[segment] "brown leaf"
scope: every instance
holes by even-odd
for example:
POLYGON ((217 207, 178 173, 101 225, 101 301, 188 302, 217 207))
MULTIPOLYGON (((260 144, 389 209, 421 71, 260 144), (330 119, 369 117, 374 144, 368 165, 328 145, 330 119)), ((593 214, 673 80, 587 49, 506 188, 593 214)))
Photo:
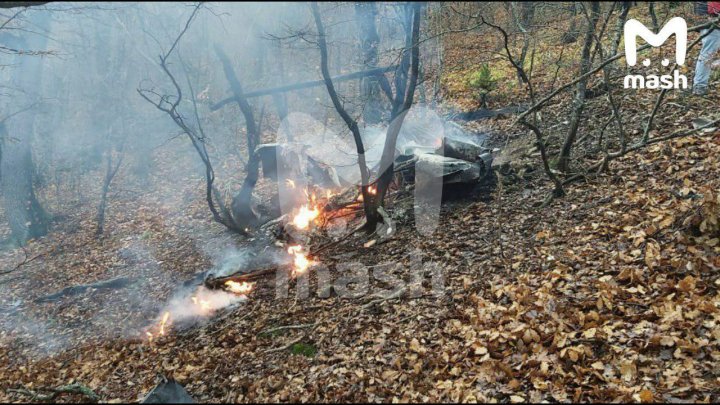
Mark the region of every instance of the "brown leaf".
POLYGON ((640 391, 639 395, 641 402, 645 403, 649 403, 654 401, 654 397, 652 392, 651 391, 647 389, 642 389, 644 390, 640 391))
POLYGON ((678 283, 677 288, 679 290, 683 292, 688 293, 694 290, 695 290, 696 284, 696 279, 689 275, 682 280, 678 283))

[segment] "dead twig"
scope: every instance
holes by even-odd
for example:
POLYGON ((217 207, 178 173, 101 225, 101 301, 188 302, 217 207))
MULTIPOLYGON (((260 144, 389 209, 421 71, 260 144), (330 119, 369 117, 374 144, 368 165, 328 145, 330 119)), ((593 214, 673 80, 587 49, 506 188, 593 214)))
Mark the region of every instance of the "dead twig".
POLYGON ((365 224, 365 220, 362 224, 347 234, 336 241, 330 242, 315 249, 310 252, 310 255, 314 256, 323 251, 331 247, 336 245, 345 240, 358 231, 364 228, 365 224))
POLYGON ((81 384, 76 383, 54 388, 38 388, 36 391, 30 390, 24 387, 16 389, 8 389, 7 392, 16 393, 30 397, 34 401, 54 401, 60 394, 77 394, 82 395, 94 402, 100 401, 100 397, 91 389, 81 384), (50 393, 44 394, 39 391, 47 391, 50 393))
POLYGON ((382 297, 371 301, 363 305, 362 308, 365 309, 377 304, 390 300, 396 299, 400 297, 407 291, 407 287, 404 287, 399 289, 393 293, 385 297, 382 297))
POLYGON ((0 276, 3 275, 11 273, 19 269, 23 266, 35 260, 40 257, 48 254, 53 252, 56 248, 56 247, 46 252, 40 253, 32 257, 28 258, 27 251, 23 246, 23 250, 25 254, 25 259, 13 268, 12 269, 0 272, 0 276))

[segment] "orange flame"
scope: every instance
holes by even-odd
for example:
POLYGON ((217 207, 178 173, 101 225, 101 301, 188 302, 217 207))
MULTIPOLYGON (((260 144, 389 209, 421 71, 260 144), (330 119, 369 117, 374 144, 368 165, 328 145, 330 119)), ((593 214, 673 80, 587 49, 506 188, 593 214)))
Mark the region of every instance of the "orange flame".
MULTIPOLYGON (((367 187, 367 191, 369 195, 375 195, 377 194, 377 190, 376 186, 371 185, 367 187)), ((358 203, 359 202, 362 202, 364 199, 362 192, 363 191, 361 191, 357 198, 358 203)))
MULTIPOLYGON (((211 315, 218 307, 227 305, 215 300, 215 295, 210 295, 213 293, 207 293, 203 286, 197 289, 195 295, 189 296, 193 307, 189 313, 196 315, 205 316, 211 315)), ((171 312, 165 311, 157 322, 145 330, 145 336, 149 344, 158 339, 158 337, 163 336, 170 332, 170 326, 173 320, 171 312)), ((234 293, 240 296, 238 299, 244 299, 253 289, 256 283, 248 282, 237 282, 229 280, 224 283, 225 289, 229 292, 234 293)), ((227 300, 232 301, 231 295, 226 292, 220 301, 227 300)))
POLYGON ((161 335, 165 335, 165 327, 168 321, 170 316, 170 312, 165 312, 161 321, 160 325, 159 334, 161 335))
POLYGON ((198 299, 196 296, 192 296, 191 299, 195 305, 199 305, 201 309, 201 310, 207 312, 211 310, 211 305, 209 301, 202 299, 198 299))
POLYGON ((302 246, 298 245, 288 247, 288 253, 294 256, 294 263, 293 275, 294 277, 307 271, 307 270, 314 262, 307 258, 306 254, 302 252, 302 246))
POLYGON ((320 212, 317 208, 310 209, 305 205, 300 208, 299 212, 295 216, 292 221, 295 227, 299 229, 307 229, 310 223, 314 220, 319 216, 320 212))
POLYGON ((230 292, 237 294, 245 295, 249 293, 253 290, 255 283, 249 282, 236 282, 231 280, 227 280, 224 284, 230 292))
MULTIPOLYGON (((165 312, 162 317, 158 325, 158 333, 157 331, 158 336, 164 336, 166 332, 166 326, 167 326, 170 319, 170 312, 165 312)), ((155 336, 152 332, 148 331, 145 332, 149 342, 151 343, 155 337, 155 336)))

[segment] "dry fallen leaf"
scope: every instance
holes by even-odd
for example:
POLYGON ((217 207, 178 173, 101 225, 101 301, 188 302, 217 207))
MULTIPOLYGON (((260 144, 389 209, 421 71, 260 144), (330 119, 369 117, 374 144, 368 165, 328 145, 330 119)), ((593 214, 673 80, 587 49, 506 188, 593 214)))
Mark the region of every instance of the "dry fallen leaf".
POLYGON ((678 289, 679 290, 683 292, 688 293, 694 290, 695 288, 696 283, 696 279, 692 276, 688 275, 679 282, 677 287, 678 289))
POLYGON ((652 392, 651 391, 647 389, 642 389, 644 390, 640 391, 639 395, 641 402, 645 403, 649 403, 654 401, 654 397, 652 392))

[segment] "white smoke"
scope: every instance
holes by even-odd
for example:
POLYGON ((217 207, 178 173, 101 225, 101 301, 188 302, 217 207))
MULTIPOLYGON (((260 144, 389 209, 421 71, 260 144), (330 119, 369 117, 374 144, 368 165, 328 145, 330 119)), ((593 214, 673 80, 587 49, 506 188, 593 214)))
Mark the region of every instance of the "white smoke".
POLYGON ((247 300, 247 296, 234 294, 223 290, 211 290, 201 285, 194 290, 188 289, 184 289, 174 295, 167 304, 159 316, 157 321, 160 322, 167 312, 169 315, 169 325, 173 325, 182 327, 191 325, 209 318, 221 309, 230 308, 247 300))
MULTIPOLYGON (((169 313, 168 325, 181 328, 185 328, 207 320, 222 310, 230 310, 248 299, 246 295, 236 294, 220 289, 210 289, 198 284, 184 287, 175 292, 158 315, 150 329, 150 333, 155 333, 165 314, 169 313)), ((289 257, 281 250, 249 246, 242 248, 227 248, 218 256, 212 269, 205 273, 217 277, 223 277, 236 273, 249 272, 260 266, 278 265, 289 261, 289 257)))

